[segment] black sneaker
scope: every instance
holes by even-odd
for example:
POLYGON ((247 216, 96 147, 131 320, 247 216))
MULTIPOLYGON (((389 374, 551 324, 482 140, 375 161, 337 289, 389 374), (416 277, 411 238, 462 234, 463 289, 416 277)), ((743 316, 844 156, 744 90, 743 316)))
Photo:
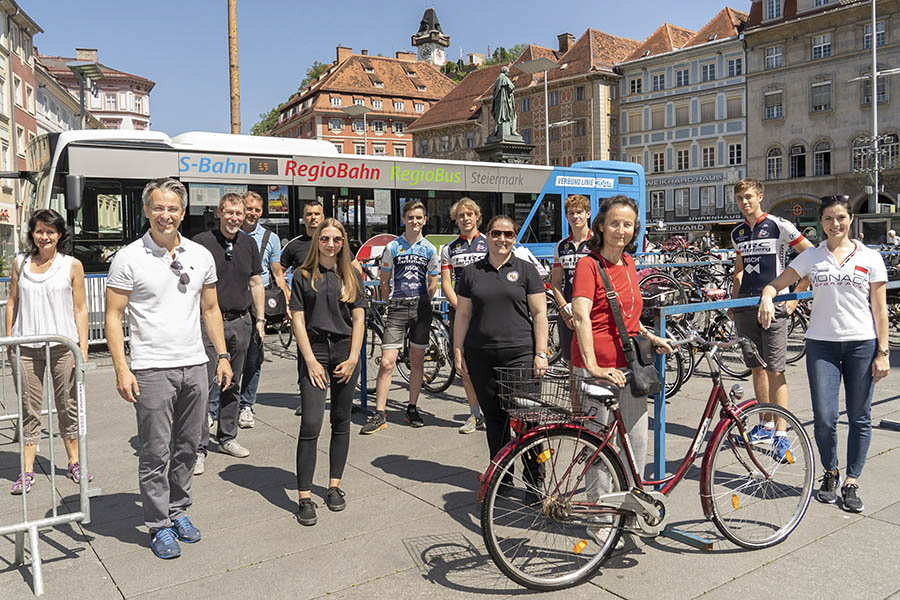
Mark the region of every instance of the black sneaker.
POLYGON ((822 477, 820 478, 821 486, 815 495, 816 499, 820 502, 834 504, 837 499, 837 490, 840 485, 840 477, 839 473, 826 470, 822 477))
POLYGON ((845 485, 841 488, 842 500, 842 507, 845 511, 857 513, 861 512, 865 509, 863 503, 858 495, 858 485, 854 483, 845 485))
POLYGON ((299 523, 305 526, 314 526, 317 522, 316 510, 317 506, 311 499, 305 498, 299 500, 299 509, 296 517, 299 523))
POLYGON ((330 511, 337 512, 344 510, 346 506, 346 501, 344 500, 345 492, 338 487, 331 487, 327 490, 325 502, 330 511))
POLYGON ((376 413, 370 416, 367 421, 363 426, 360 431, 361 434, 372 434, 382 429, 386 428, 387 425, 385 416, 383 412, 376 412, 376 413))
POLYGON ((409 424, 411 427, 418 428, 424 426, 424 422, 418 410, 416 405, 408 405, 406 411, 405 422, 409 424))

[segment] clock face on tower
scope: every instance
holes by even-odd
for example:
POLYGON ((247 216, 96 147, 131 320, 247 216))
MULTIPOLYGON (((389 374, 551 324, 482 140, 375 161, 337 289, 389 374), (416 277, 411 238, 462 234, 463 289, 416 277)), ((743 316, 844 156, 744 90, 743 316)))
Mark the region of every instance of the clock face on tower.
POLYGON ((432 53, 432 49, 431 45, 424 45, 421 49, 420 54, 421 52, 421 57, 426 60, 430 58, 432 53))

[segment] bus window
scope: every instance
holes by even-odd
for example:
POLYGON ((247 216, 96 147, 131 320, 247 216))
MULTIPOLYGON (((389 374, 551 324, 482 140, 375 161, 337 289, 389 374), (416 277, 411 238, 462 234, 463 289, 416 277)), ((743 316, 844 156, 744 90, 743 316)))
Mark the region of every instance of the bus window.
POLYGON ((76 237, 85 240, 99 240, 103 239, 118 240, 123 240, 123 196, 120 182, 89 180, 85 186, 82 204, 75 217, 74 230, 76 237))
POLYGON ((516 194, 513 217, 520 226, 527 228, 519 240, 523 243, 551 243, 562 239, 561 197, 559 194, 545 194, 530 222, 525 225, 534 203, 530 196, 525 194, 516 194))

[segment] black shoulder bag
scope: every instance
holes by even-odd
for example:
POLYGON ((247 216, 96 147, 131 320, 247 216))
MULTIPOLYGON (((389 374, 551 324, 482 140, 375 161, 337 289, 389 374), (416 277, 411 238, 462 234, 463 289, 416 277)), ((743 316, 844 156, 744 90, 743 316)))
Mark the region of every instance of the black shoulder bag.
POLYGON ((605 268, 599 260, 595 258, 600 276, 604 286, 607 299, 617 327, 621 344, 625 355, 627 366, 632 372, 632 378, 630 384, 632 395, 636 397, 643 397, 655 395, 661 391, 659 379, 659 374, 654 365, 655 357, 655 351, 652 343, 648 336, 641 334, 629 337, 620 308, 618 301, 618 296, 608 278, 605 268))
MULTIPOLYGON (((279 321, 284 319, 287 313, 286 299, 283 291, 277 286, 274 276, 269 266, 269 283, 265 290, 265 305, 264 310, 266 318, 271 321, 279 321)), ((267 229, 264 234, 262 241, 260 252, 260 258, 262 264, 265 260, 265 253, 272 231, 267 229)), ((260 265, 265 268, 265 264, 260 265)))

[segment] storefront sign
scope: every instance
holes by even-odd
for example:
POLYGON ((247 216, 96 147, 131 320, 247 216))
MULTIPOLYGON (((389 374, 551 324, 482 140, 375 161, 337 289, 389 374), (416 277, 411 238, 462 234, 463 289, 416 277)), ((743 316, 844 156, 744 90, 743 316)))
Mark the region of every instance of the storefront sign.
POLYGON ((650 179, 647 180, 647 187, 653 187, 672 185, 692 184, 721 182, 725 180, 725 173, 715 173, 713 174, 705 174, 681 176, 664 178, 650 179))

